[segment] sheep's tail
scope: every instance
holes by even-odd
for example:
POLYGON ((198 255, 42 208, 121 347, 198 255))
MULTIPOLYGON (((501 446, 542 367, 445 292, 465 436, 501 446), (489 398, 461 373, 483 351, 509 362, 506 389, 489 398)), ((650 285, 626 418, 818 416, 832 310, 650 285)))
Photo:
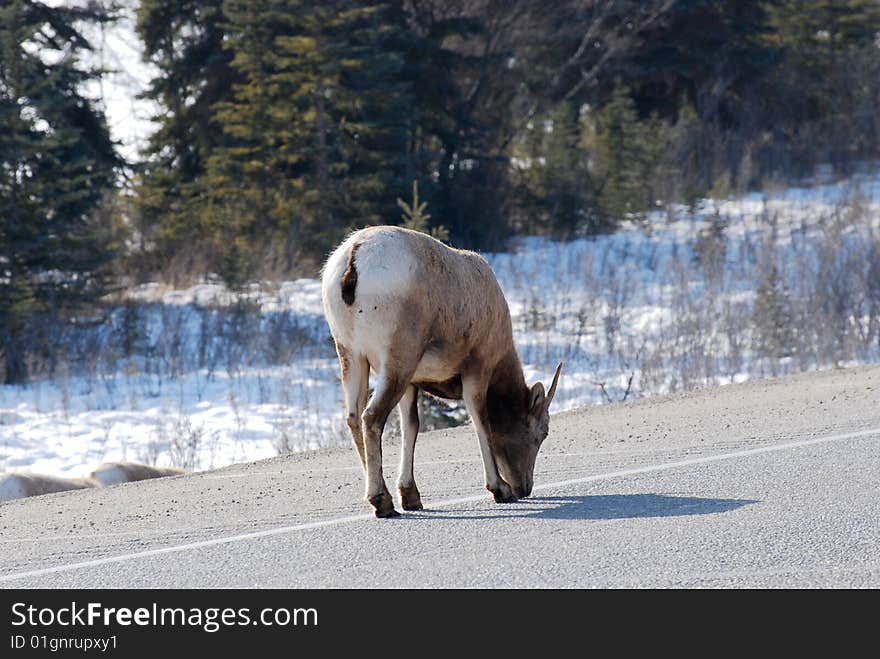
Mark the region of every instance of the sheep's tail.
POLYGON ((342 298, 346 305, 351 306, 355 300, 355 294, 358 277, 358 274, 355 263, 355 256, 360 243, 355 243, 352 247, 348 258, 347 265, 341 280, 341 292, 342 298))

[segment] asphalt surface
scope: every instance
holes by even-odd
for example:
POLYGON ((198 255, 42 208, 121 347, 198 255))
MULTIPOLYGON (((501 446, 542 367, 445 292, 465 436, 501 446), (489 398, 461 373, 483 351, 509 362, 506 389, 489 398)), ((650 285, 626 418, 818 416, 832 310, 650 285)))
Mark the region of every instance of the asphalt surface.
MULTIPOLYGON (((470 426, 421 435, 416 451, 416 476, 427 510, 391 520, 375 520, 362 499, 362 479, 355 451, 348 447, 293 455, 186 476, 46 496, 0 504, 0 588, 59 587, 296 587, 880 587, 880 367, 867 367, 816 373, 569 412, 551 417, 551 431, 538 459, 533 497, 513 504, 495 504, 483 489, 477 441, 470 426)), ((392 490, 396 472, 397 446, 385 440, 386 477, 392 490)))

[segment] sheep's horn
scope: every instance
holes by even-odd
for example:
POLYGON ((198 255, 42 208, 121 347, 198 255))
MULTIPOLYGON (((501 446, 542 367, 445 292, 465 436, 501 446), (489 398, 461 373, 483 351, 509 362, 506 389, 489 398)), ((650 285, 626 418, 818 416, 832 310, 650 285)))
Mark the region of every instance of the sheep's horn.
POLYGON ((546 406, 549 408, 550 403, 554 396, 560 375, 563 364, 561 361, 557 366, 552 383, 546 396, 546 406))

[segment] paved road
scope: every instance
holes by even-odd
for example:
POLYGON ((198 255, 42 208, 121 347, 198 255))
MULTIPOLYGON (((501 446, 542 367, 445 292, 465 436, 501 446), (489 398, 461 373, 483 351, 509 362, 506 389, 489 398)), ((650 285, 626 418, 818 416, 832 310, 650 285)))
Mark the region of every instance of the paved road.
MULTIPOLYGON (((477 443, 469 427, 423 435, 416 450, 416 475, 427 510, 392 520, 375 520, 363 502, 360 469, 349 447, 283 457, 194 475, 93 490, 77 491, 0 504, 0 587, 880 587, 880 367, 811 374, 565 413, 551 418, 551 433, 539 457, 533 497, 515 504, 496 505, 482 488, 477 443)), ((397 446, 387 446, 388 474, 394 474, 397 446)))

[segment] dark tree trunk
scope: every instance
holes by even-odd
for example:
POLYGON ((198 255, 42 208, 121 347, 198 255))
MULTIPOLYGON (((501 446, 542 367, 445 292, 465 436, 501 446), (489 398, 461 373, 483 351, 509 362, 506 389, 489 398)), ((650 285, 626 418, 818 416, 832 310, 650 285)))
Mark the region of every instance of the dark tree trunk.
POLYGON ((4 385, 22 385, 27 383, 28 377, 28 371, 26 362, 17 337, 14 332, 7 332, 4 341, 3 349, 5 366, 4 385))

